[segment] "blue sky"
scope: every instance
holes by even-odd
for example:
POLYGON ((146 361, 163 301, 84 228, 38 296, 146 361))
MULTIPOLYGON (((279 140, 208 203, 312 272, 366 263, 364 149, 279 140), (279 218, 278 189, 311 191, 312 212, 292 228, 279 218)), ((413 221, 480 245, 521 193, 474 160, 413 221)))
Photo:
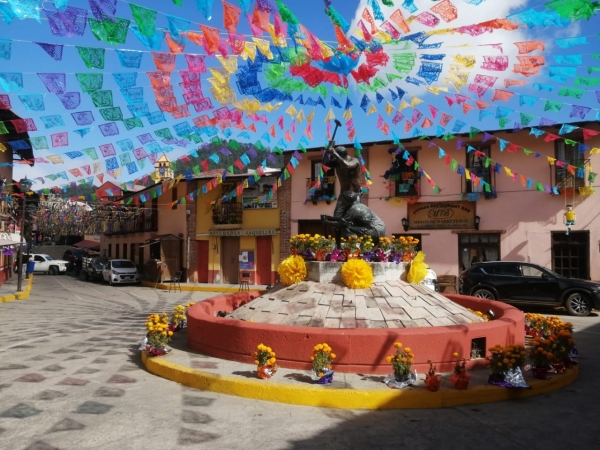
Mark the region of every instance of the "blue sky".
MULTIPOLYGON (((0 21, 0 39, 11 40, 11 56, 9 60, 0 59, 0 72, 23 72, 24 91, 9 93, 14 111, 24 118, 33 117, 39 129, 30 136, 46 136, 49 143, 51 134, 69 131, 69 146, 36 151, 35 157, 62 154, 65 164, 36 164, 35 169, 15 165, 15 179, 25 176, 35 178, 95 163, 87 155, 71 160, 64 153, 95 146, 100 161, 104 161, 98 149, 100 145, 111 143, 117 151, 117 158, 122 153, 117 141, 131 139, 135 148, 142 147, 137 136, 188 121, 199 115, 193 111, 190 117, 176 120, 166 113, 166 121, 152 126, 143 118, 144 128, 135 128, 128 132, 122 124, 118 125, 119 135, 105 138, 97 127, 105 122, 88 94, 82 93, 80 106, 72 111, 66 110, 56 96, 48 91, 36 73, 66 73, 67 92, 82 91, 74 73, 101 72, 104 76, 103 89, 113 90, 114 106, 121 107, 124 117, 130 117, 126 102, 111 73, 133 71, 121 66, 114 48, 144 51, 135 87, 142 87, 151 112, 158 111, 146 72, 156 70, 150 52, 130 31, 124 44, 113 46, 95 39, 88 26, 84 36, 69 38, 52 35, 46 15, 42 11, 40 23, 33 19, 15 20, 9 25, 0 21), (74 46, 106 48, 104 70, 87 69, 74 46), (92 111, 95 120, 89 133, 81 137, 72 131, 86 127, 76 125, 70 114, 76 111, 92 111), (44 94, 45 111, 28 111, 16 95, 44 94), (55 61, 34 42, 64 44, 62 61, 55 61), (66 126, 45 129, 40 117, 59 114, 66 126)), ((469 84, 476 74, 497 76, 498 80, 482 99, 488 103, 494 88, 504 89, 503 79, 525 79, 525 85, 505 88, 516 94, 508 101, 497 104, 510 111, 511 123, 519 120, 519 111, 535 116, 531 124, 536 125, 541 117, 557 121, 574 120, 568 116, 573 104, 592 108, 585 119, 596 118, 598 102, 592 85, 579 99, 557 95, 560 87, 574 87, 574 75, 593 78, 595 73, 588 73, 587 67, 600 66, 600 60, 595 64, 592 55, 596 46, 598 17, 564 27, 549 26, 511 32, 496 31, 475 37, 457 34, 434 36, 427 43, 440 43, 440 48, 409 50, 385 47, 388 55, 416 52, 419 59, 426 55, 444 55, 444 71, 438 80, 428 87, 448 88, 449 92, 436 95, 404 80, 395 80, 389 87, 399 87, 407 92, 405 100, 419 99, 423 102, 417 107, 427 117, 430 105, 453 116, 449 130, 457 120, 481 129, 497 129, 496 107, 490 109, 492 116, 480 118, 478 109, 464 116, 457 105, 450 107, 444 95, 454 96, 456 92, 451 83, 445 82, 447 71, 458 55, 472 55, 477 58, 476 67, 469 72, 469 84), (546 51, 532 54, 545 54, 546 64, 537 76, 525 78, 510 72, 518 56, 513 42, 533 39, 545 41, 546 51), (508 56, 510 60, 509 70, 500 73, 481 70, 481 60, 485 56, 508 56), (573 36, 587 36, 587 44, 561 49, 554 39, 573 36), (553 55, 581 55, 582 64, 559 64, 553 55), (567 78, 548 77, 550 66, 569 66, 567 78), (547 100, 565 103, 560 111, 543 111, 547 100), (532 105, 522 103, 521 95, 541 99, 532 105)), ((397 109, 401 102, 392 100, 387 88, 380 90, 385 100, 378 104, 374 92, 366 94, 378 113, 366 115, 359 105, 364 94, 354 89, 349 97, 358 140, 363 142, 391 139, 391 133, 387 137, 375 127, 379 114, 399 137, 405 136, 403 121, 396 128, 384 109, 388 101, 397 109)), ((529 7, 539 7, 539 2, 521 0, 485 1, 478 5, 476 0, 453 0, 459 11, 459 19, 448 24, 440 23, 435 29, 471 24, 502 17, 529 7)), ((183 0, 183 8, 168 1, 139 0, 137 4, 158 9, 157 26, 167 28, 166 14, 191 20, 190 30, 199 31, 198 23, 223 29, 222 1, 215 1, 211 20, 206 20, 198 10, 195 1, 183 0)), ((327 42, 335 40, 332 24, 324 12, 324 2, 320 0, 289 0, 284 2, 303 24, 320 39, 327 42)), ((342 119, 343 109, 332 108, 331 95, 325 99, 326 108, 316 106, 311 147, 325 143, 325 117, 331 107, 338 119, 342 119)), ((331 4, 346 20, 354 25, 367 4, 367 0, 332 0, 331 4)), ((268 115, 272 125, 283 114, 287 128, 292 120, 284 112, 290 103, 285 103, 280 109, 268 115)), ((116 16, 132 19, 129 3, 119 0, 116 4, 116 16)), ((152 164, 146 160, 145 168, 130 176, 125 169, 119 181, 129 181, 150 172, 152 164)), ((191 152, 196 146, 175 147, 167 154, 172 160, 191 152)), ((251 133, 250 139, 239 138, 241 142, 254 142, 268 131, 268 125, 257 123, 257 134, 251 133)), ((385 8, 379 0, 378 4, 386 15, 399 8, 407 18, 410 14, 400 0, 395 0, 396 8, 385 8)), ((434 3, 429 0, 415 0, 416 14, 427 11, 434 3)), ((88 0, 69 0, 69 6, 91 10, 88 0)), ((172 79, 176 95, 181 103, 180 77, 173 72, 172 79)), ((45 184, 36 183, 36 188, 65 184, 66 180, 51 181, 45 177, 45 184)), ((241 18, 237 33, 251 34, 246 20, 241 18)), ((188 42, 185 52, 204 53, 202 48, 188 42)), ((176 70, 188 69, 184 57, 178 54, 176 70)), ((468 97, 472 105, 477 97, 464 86, 460 93, 468 97)), ((288 148, 293 149, 302 135, 306 120, 288 148)), ((413 32, 430 29, 416 22, 410 25, 413 32)), ((313 108, 294 101, 296 109, 304 108, 306 116, 313 108)), ((344 129, 338 136, 339 143, 349 142, 344 129)), ((208 74, 202 77, 203 91, 208 92, 208 74)), ((207 58, 207 66, 221 66, 214 58, 207 58)), ((395 73, 389 63, 379 73, 395 73)), ((333 94, 344 106, 346 97, 333 94)), ((304 97, 317 98, 317 94, 303 93, 304 97)), ((401 111, 410 117, 412 107, 401 111)), ((44 7, 53 9, 52 2, 44 2, 44 7)), ((281 131, 270 145, 274 145, 282 135, 281 131)), ((160 51, 169 51, 164 41, 160 51)), ((69 175, 69 182, 81 179, 69 175)), ((230 0, 232 4, 239 6, 238 0, 230 0)), ((298 92, 291 95, 297 101, 298 92)), ((233 138, 240 132, 234 129, 233 138)), ((428 131, 435 133, 435 125, 428 131)))

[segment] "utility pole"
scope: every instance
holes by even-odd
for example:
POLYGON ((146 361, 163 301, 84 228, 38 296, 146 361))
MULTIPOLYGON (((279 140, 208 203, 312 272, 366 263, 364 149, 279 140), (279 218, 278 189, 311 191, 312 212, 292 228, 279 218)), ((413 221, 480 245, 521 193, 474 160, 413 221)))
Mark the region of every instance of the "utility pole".
POLYGON ((23 247, 25 240, 24 231, 25 233, 25 220, 26 200, 25 193, 23 193, 22 217, 21 218, 21 234, 20 232, 21 245, 19 246, 18 259, 18 272, 17 291, 20 292, 22 291, 23 265, 22 261, 23 257, 23 247))

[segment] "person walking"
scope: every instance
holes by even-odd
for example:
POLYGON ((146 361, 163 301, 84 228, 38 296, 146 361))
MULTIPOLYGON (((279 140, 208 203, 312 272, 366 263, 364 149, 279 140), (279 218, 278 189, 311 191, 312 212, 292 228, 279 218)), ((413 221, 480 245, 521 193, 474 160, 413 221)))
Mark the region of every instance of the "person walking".
POLYGON ((77 278, 80 276, 82 269, 82 258, 80 257, 76 257, 74 265, 74 269, 75 275, 77 278))

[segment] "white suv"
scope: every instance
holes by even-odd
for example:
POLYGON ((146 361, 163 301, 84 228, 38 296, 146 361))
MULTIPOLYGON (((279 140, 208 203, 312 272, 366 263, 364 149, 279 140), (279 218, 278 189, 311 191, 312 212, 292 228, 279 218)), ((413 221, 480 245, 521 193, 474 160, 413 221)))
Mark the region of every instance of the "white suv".
POLYGON ((65 260, 55 260, 50 256, 46 254, 31 254, 30 256, 35 263, 33 272, 36 273, 42 272, 45 273, 50 273, 51 275, 62 274, 66 273, 69 262, 65 260))
POLYGON ((113 259, 108 261, 107 261, 102 272, 103 278, 110 285, 128 283, 140 283, 140 278, 136 266, 132 261, 123 259, 113 259))

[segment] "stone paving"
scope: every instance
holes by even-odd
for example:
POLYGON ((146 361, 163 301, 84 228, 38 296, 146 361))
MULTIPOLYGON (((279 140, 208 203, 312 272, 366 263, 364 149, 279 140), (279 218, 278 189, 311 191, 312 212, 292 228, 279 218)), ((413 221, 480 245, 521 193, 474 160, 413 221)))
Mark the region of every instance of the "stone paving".
POLYGON ((170 293, 143 287, 114 287, 75 280, 71 277, 36 275, 30 299, 0 304, 0 449, 28 450, 77 449, 168 449, 309 449, 325 447, 329 450, 362 448, 369 449, 389 449, 407 446, 416 449, 445 448, 544 449, 596 448, 597 442, 598 401, 597 376, 600 370, 600 353, 597 344, 600 333, 599 315, 583 318, 569 318, 575 325, 575 334, 581 354, 581 368, 578 380, 567 388, 544 396, 524 400, 435 410, 391 411, 357 411, 295 406, 256 401, 190 389, 147 373, 141 365, 137 346, 144 332, 143 321, 148 313, 168 311, 177 304, 199 300, 215 295, 210 293, 170 293))
POLYGON ((467 309, 453 302, 442 295, 419 285, 413 285, 401 280, 374 283, 369 289, 349 289, 340 282, 318 283, 310 280, 289 286, 279 285, 236 310, 230 316, 235 319, 248 320, 261 323, 330 328, 404 328, 442 326, 482 322, 482 319, 467 309))

